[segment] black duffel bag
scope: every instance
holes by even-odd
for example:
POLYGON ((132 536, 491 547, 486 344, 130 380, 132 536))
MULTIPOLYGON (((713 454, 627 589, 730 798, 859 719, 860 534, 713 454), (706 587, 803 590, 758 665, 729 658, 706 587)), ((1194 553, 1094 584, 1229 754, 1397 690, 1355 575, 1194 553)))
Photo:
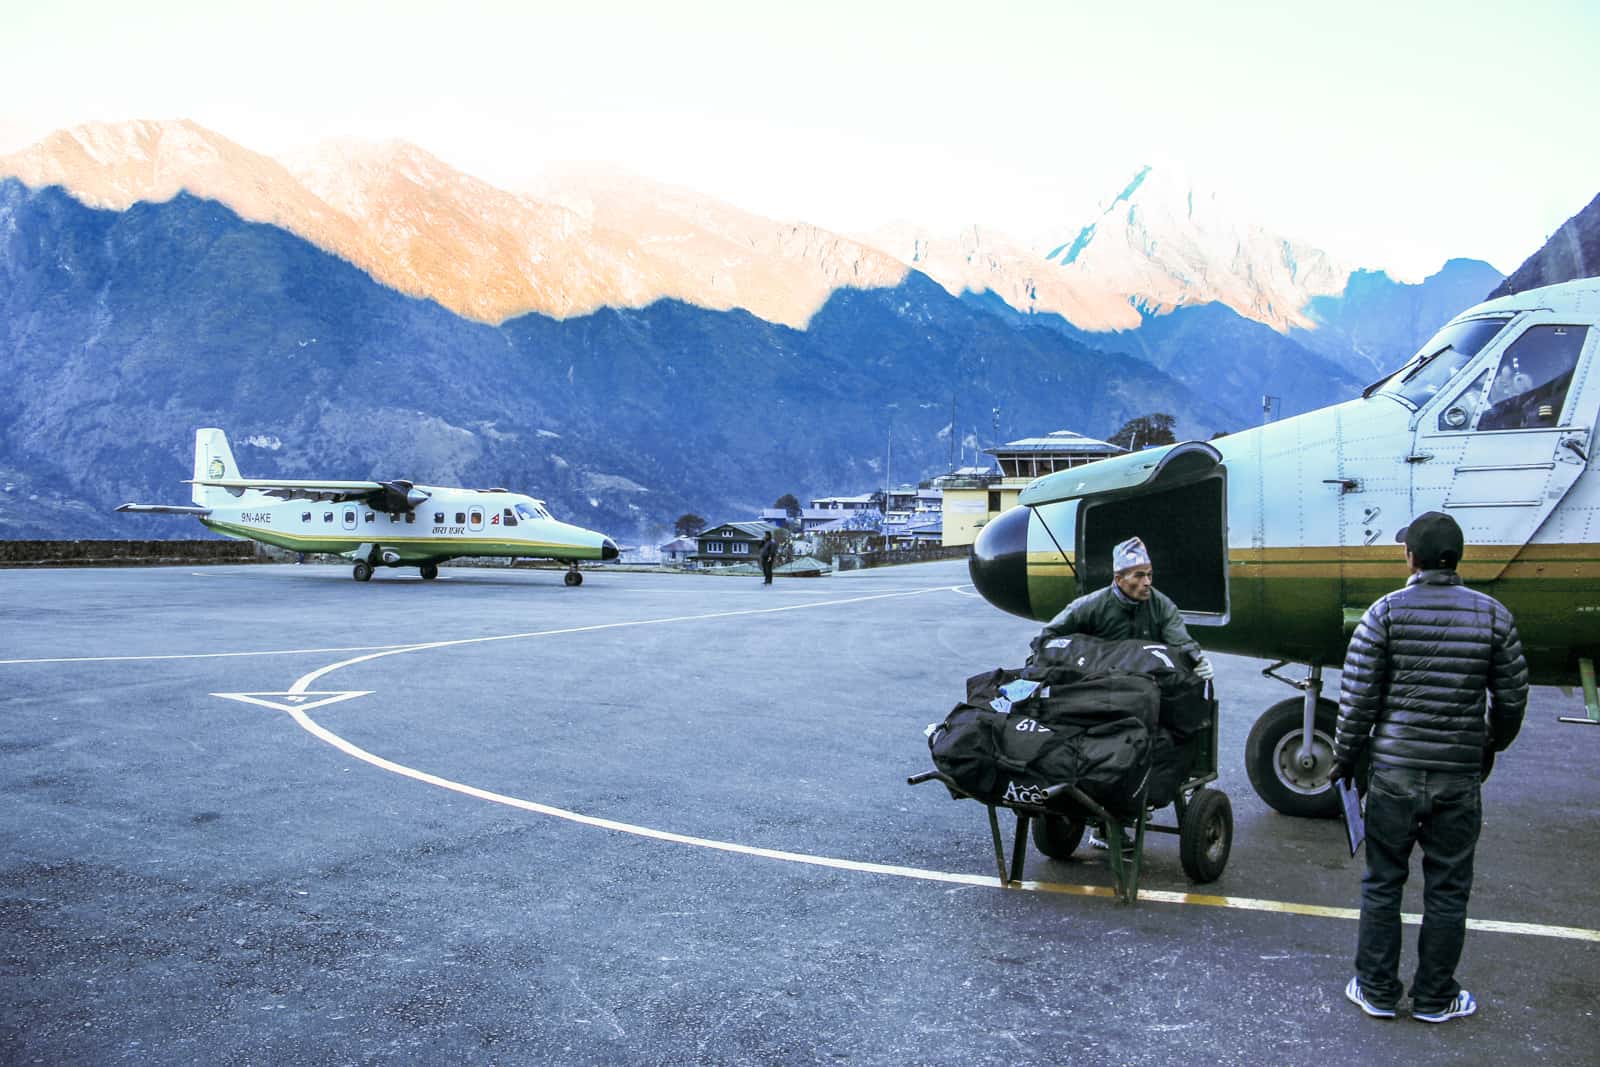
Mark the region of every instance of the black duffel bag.
POLYGON ((1154 678, 1141 674, 1111 671, 1053 683, 1042 687, 1025 705, 1029 713, 1048 723, 1085 727, 1126 718, 1136 719, 1148 730, 1154 730, 1158 725, 1161 697, 1160 685, 1154 678))
POLYGON ((1160 688, 1159 726, 1173 733, 1174 740, 1181 742, 1210 725, 1212 714, 1205 681, 1190 671, 1187 654, 1167 644, 1134 639, 1110 640, 1080 634, 1045 639, 1042 633, 1031 644, 1032 653, 1021 677, 1056 687, 1114 670, 1148 675, 1160 688))
POLYGON ((1128 716, 1076 722, 1065 718, 1052 723, 1016 712, 1004 714, 980 706, 958 705, 928 738, 934 764, 965 792, 988 803, 1043 803, 1045 789, 1060 784, 1074 785, 1116 811, 1136 810, 1136 800, 1149 772, 1149 733, 1138 717, 1128 716))

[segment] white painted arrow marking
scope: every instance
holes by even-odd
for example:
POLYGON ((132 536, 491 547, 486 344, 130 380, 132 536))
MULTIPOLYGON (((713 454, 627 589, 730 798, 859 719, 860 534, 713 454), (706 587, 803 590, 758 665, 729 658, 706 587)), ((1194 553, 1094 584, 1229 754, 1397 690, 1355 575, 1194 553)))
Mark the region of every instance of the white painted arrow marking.
POLYGON ((312 691, 304 692, 211 693, 212 696, 253 704, 284 712, 304 711, 371 694, 375 691, 312 691))

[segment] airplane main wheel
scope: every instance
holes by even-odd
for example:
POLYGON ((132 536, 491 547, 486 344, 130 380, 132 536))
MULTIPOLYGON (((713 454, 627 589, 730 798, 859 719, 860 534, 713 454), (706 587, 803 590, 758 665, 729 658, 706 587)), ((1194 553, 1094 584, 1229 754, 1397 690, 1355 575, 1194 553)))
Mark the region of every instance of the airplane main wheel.
MULTIPOLYGON (((1309 767, 1303 767, 1297 758, 1303 731, 1303 697, 1290 697, 1270 707, 1252 727, 1245 746, 1246 767, 1251 784, 1263 801, 1281 813, 1295 817, 1336 818, 1342 810, 1337 794, 1327 779, 1332 768, 1337 705, 1332 701, 1319 698, 1316 709, 1309 767)), ((1364 751, 1354 771, 1357 782, 1364 792, 1369 760, 1364 751)))
POLYGON ((574 570, 568 572, 565 576, 564 581, 567 586, 574 587, 581 585, 583 581, 583 575, 579 572, 574 570))
POLYGON ((1202 788, 1196 790, 1185 807, 1180 826, 1180 858, 1184 871, 1196 883, 1211 883, 1222 874, 1230 855, 1233 826, 1231 803, 1227 795, 1219 790, 1202 788))
POLYGON ((369 581, 373 573, 373 569, 371 564, 365 561, 359 561, 354 564, 353 571, 353 578, 359 582, 364 582, 369 581))
POLYGON ((438 567, 436 563, 429 562, 421 565, 419 568, 420 575, 423 580, 433 580, 437 578, 438 574, 438 567))
POLYGON ((1058 815, 1045 815, 1034 818, 1032 826, 1034 843, 1039 852, 1052 859, 1066 860, 1071 858, 1081 842, 1085 831, 1085 821, 1058 815))

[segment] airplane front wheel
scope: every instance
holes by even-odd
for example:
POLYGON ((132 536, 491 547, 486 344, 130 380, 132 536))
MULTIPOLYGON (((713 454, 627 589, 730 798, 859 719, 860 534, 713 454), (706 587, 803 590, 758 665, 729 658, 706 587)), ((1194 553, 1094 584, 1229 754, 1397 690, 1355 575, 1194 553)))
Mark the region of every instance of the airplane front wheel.
POLYGON ((570 587, 575 587, 581 585, 583 581, 583 575, 579 572, 575 570, 567 572, 564 579, 566 585, 570 587))
MULTIPOLYGON (((1270 707, 1254 724, 1245 743, 1245 763, 1250 782, 1261 799, 1283 815, 1312 818, 1334 818, 1342 812, 1338 796, 1327 780, 1333 763, 1333 740, 1338 707, 1332 700, 1318 699, 1311 747, 1312 767, 1301 767, 1297 758, 1303 731, 1303 697, 1291 697, 1270 707)), ((1356 780, 1364 792, 1369 756, 1363 751, 1356 768, 1356 780)))

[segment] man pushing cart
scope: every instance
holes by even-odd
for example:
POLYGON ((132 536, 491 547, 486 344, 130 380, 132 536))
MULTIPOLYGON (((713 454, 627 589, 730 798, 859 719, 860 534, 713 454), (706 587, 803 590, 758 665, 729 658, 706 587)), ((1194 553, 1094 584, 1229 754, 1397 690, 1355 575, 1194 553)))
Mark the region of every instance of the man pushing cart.
POLYGON ((1043 629, 1023 670, 1000 669, 968 680, 967 699, 928 732, 936 770, 911 777, 911 783, 940 779, 955 797, 976 799, 988 806, 1001 882, 1020 880, 1029 824, 1038 850, 1055 859, 1069 859, 1090 825, 1100 832, 1090 841, 1108 849, 1119 896, 1129 904, 1136 898, 1145 830, 1178 833, 1184 870, 1198 883, 1220 877, 1231 847, 1232 811, 1225 793, 1204 787, 1217 777, 1217 706, 1210 684, 1215 671, 1187 630, 1175 604, 1153 587, 1153 566, 1143 542, 1136 536, 1114 547, 1112 585, 1074 600, 1043 629), (1009 807, 1018 818, 1009 877, 995 809, 1009 807), (1176 810, 1177 826, 1156 825, 1150 815, 1171 804, 1176 810))

